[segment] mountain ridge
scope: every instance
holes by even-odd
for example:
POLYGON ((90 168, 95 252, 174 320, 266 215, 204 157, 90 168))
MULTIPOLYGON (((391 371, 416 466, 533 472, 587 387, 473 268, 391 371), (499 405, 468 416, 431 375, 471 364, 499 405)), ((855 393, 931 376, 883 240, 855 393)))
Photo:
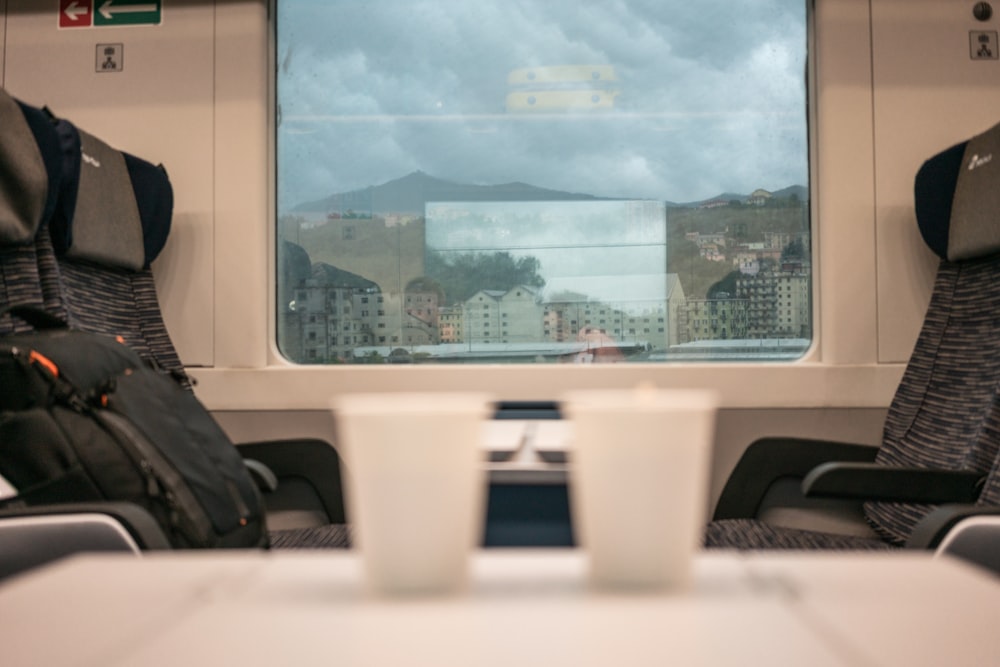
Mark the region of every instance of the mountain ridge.
MULTIPOLYGON (((290 209, 294 213, 344 213, 349 212, 378 214, 410 212, 422 214, 427 201, 612 201, 619 199, 550 189, 516 181, 508 183, 489 185, 466 184, 439 178, 419 170, 381 184, 330 195, 322 198, 301 203, 290 209)), ((714 197, 683 203, 664 201, 667 207, 695 208, 713 201, 745 201, 750 194, 724 192, 714 197)), ((802 200, 808 200, 808 189, 801 185, 793 185, 771 192, 772 196, 778 198, 796 197, 802 200)))
POLYGON ((573 200, 596 201, 609 199, 591 195, 554 190, 519 182, 490 185, 466 184, 437 178, 419 170, 382 184, 341 193, 335 193, 327 197, 302 203, 293 208, 291 212, 345 212, 349 210, 376 213, 403 212, 423 212, 425 203, 429 201, 502 201, 507 200, 530 201, 573 200))

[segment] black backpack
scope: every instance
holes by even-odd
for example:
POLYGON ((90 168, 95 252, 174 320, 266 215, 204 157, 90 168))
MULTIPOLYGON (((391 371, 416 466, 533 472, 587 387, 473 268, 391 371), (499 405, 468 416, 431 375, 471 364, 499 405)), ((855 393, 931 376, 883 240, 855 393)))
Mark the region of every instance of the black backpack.
POLYGON ((152 513, 174 548, 267 547, 268 541, 260 494, 234 445, 196 398, 166 374, 145 364, 132 349, 115 338, 67 329, 63 323, 42 310, 18 308, 11 311, 34 326, 37 332, 0 336, 0 473, 18 494, 0 501, 0 508, 108 500, 133 502, 152 513))

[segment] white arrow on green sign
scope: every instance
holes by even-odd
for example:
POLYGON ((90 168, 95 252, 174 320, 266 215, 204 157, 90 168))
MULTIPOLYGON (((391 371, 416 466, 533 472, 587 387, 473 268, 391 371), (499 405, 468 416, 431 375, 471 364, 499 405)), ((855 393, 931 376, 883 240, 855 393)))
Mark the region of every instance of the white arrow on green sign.
POLYGON ((153 25, 159 25, 162 19, 161 6, 161 0, 96 0, 93 21, 95 26, 153 25))

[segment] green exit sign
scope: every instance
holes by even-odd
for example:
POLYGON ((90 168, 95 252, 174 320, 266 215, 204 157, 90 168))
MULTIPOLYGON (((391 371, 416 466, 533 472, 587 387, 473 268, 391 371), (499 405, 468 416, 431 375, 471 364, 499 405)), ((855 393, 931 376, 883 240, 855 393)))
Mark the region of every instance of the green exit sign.
POLYGON ((162 20, 161 0, 94 0, 93 26, 154 25, 159 25, 162 20))

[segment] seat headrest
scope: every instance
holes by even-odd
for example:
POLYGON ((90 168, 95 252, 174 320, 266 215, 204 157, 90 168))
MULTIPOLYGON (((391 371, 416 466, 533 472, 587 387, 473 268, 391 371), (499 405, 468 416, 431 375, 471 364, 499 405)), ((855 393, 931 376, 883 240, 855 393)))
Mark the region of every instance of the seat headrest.
POLYGON ((952 261, 965 260, 1000 252, 1000 123, 985 132, 945 150, 926 161, 917 173, 915 181, 915 207, 919 229, 926 243, 940 258, 952 261))
POLYGON ((136 270, 147 268, 160 253, 169 235, 173 205, 173 194, 171 184, 164 168, 118 150, 86 132, 78 129, 70 121, 61 118, 56 125, 63 156, 63 185, 57 209, 51 224, 53 244, 60 255, 108 266, 136 270))
POLYGON ((47 223, 56 205, 61 175, 58 141, 48 113, 22 103, 0 88, 0 185, 0 245, 29 243, 33 240, 39 228, 47 223))

